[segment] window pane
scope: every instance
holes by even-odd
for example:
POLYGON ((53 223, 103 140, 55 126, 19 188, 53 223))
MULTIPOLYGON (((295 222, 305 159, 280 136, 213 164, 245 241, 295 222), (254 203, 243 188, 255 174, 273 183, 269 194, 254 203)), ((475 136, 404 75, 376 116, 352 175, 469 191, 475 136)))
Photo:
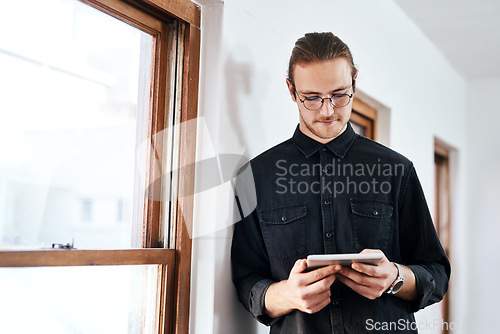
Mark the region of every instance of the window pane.
POLYGON ((68 267, 10 268, 0 268, 0 333, 31 333, 44 334, 63 333, 68 334, 79 333, 88 334, 131 333, 154 333, 156 326, 156 298, 158 265, 145 265, 143 266, 68 267))
POLYGON ((70 243, 73 237, 77 248, 119 248, 140 247, 144 187, 143 164, 146 159, 137 152, 146 133, 149 107, 150 75, 152 64, 153 37, 127 24, 76 0, 25 0, 7 2, 0 12, 0 126, 0 248, 50 247, 52 243, 70 243))

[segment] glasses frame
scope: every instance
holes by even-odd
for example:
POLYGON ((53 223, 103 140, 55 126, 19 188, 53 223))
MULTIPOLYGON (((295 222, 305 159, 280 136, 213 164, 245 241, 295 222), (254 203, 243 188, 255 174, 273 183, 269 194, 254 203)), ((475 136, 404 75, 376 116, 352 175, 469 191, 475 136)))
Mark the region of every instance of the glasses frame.
POLYGON ((314 109, 312 109, 308 108, 305 104, 305 102, 307 98, 301 99, 297 91, 295 89, 295 94, 296 94, 299 100, 307 110, 312 111, 316 111, 322 108, 324 104, 324 100, 326 99, 330 100, 330 104, 335 108, 342 108, 348 105, 351 101, 354 94, 354 93, 349 94, 345 93, 341 94, 334 94, 330 97, 325 97, 323 98, 318 96, 321 100, 321 104, 318 108, 314 109), (333 100, 332 100, 334 96, 340 97, 341 96, 348 96, 349 98, 348 102, 345 105, 341 106, 336 106, 333 102, 333 100))

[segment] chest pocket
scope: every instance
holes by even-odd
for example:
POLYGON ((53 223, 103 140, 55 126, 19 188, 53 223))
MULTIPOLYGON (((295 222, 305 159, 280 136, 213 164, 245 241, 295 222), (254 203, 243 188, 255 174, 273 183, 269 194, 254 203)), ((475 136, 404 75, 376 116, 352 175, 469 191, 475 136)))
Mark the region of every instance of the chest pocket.
POLYGON ((392 216, 393 218, 393 206, 388 203, 376 201, 357 201, 351 200, 353 245, 356 251, 359 252, 366 248, 386 250, 393 228, 392 216))
POLYGON ((268 210, 260 210, 259 215, 263 236, 269 257, 287 258, 294 257, 305 254, 306 246, 306 223, 307 211, 305 205, 290 205, 292 206, 279 207, 268 210))

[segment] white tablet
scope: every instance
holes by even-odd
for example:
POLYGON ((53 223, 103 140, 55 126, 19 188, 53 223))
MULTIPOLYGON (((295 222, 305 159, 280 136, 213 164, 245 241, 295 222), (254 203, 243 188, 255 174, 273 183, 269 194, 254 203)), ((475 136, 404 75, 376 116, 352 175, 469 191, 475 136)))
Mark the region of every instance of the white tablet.
POLYGON ((339 264, 343 266, 350 266, 354 262, 374 265, 378 265, 383 258, 383 254, 376 253, 362 254, 355 253, 351 254, 327 254, 311 255, 307 256, 307 268, 315 268, 335 264, 339 264))

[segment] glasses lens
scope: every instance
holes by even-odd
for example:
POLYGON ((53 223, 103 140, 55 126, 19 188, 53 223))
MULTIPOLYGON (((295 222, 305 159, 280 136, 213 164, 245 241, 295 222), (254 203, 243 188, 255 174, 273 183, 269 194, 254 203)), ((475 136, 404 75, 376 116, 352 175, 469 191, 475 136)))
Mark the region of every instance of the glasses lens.
POLYGON ((334 95, 332 98, 334 107, 342 107, 346 106, 349 102, 350 100, 350 96, 346 94, 341 94, 343 95, 334 95))
POLYGON ((304 105, 307 109, 312 110, 316 110, 322 107, 323 101, 321 98, 313 98, 307 99, 307 97, 304 101, 304 105))

